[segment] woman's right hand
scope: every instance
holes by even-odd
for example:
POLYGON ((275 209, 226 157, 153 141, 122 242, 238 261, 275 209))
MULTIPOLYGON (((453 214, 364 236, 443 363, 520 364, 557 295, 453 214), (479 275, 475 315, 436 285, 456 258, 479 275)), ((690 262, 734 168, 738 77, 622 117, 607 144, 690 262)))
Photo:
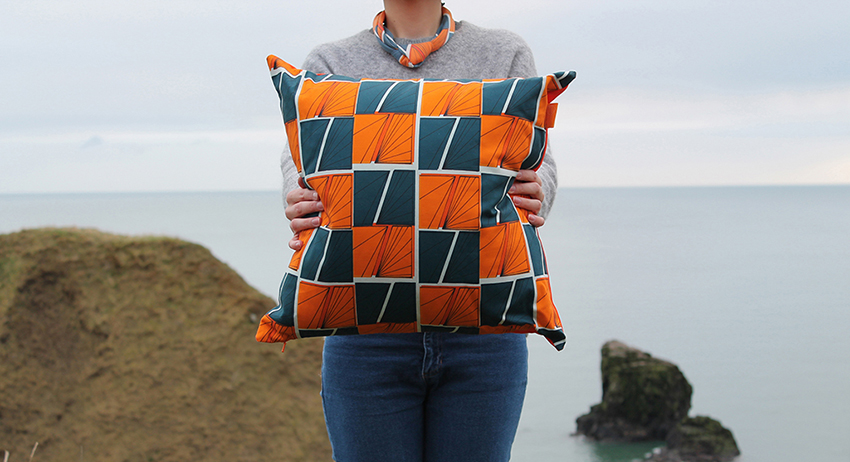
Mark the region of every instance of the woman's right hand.
POLYGON ((320 217, 304 217, 307 215, 323 211, 323 207, 316 192, 307 188, 303 180, 299 178, 299 187, 290 191, 286 196, 286 200, 287 206, 285 210, 285 215, 290 221, 290 228, 293 233, 293 238, 288 242, 289 247, 295 251, 300 250, 303 244, 298 238, 301 231, 316 228, 320 225, 320 217))

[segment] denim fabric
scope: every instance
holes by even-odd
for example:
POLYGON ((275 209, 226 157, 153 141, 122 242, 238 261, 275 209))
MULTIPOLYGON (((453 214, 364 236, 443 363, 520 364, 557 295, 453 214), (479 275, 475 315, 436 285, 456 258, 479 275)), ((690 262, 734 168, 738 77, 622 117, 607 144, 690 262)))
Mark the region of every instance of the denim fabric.
POLYGON ((489 461, 508 461, 518 424, 527 382, 527 343, 524 334, 474 335, 440 333, 417 333, 413 334, 381 334, 329 337, 325 339, 322 373, 322 396, 326 422, 335 461, 343 462, 376 461, 398 462, 411 461, 489 461))

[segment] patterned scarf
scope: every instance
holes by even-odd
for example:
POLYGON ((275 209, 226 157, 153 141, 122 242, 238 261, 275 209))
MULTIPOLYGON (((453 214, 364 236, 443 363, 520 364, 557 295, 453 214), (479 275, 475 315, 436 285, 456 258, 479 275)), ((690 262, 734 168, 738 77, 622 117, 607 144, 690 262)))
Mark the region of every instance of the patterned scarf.
POLYGON ((410 44, 406 48, 396 42, 393 36, 385 27, 386 15, 384 10, 377 14, 373 22, 373 31, 384 49, 399 61, 401 65, 411 68, 419 67, 426 58, 432 53, 448 42, 455 30, 455 23, 448 8, 442 7, 442 19, 437 33, 433 39, 427 42, 410 44))

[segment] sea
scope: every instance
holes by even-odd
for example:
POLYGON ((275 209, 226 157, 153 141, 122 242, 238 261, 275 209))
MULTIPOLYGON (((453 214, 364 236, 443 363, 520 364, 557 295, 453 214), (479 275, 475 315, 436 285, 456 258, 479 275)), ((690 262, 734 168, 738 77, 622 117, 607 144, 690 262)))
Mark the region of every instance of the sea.
MULTIPOLYGON (((553 294, 568 336, 567 348, 559 353, 540 336, 529 336, 530 366, 526 401, 513 449, 513 461, 629 462, 642 459, 664 442, 633 444, 601 444, 574 435, 575 419, 601 400, 600 347, 614 338, 678 365, 694 388, 691 415, 710 415, 732 431, 742 453, 738 462, 850 461, 850 186, 743 186, 737 187, 603 188, 561 188, 546 224, 540 231, 553 284, 553 294)), ((286 245, 290 236, 279 192, 42 194, 0 195, 0 233, 45 226, 92 228, 121 234, 174 236, 204 245, 259 290, 273 297, 290 254, 286 245)))

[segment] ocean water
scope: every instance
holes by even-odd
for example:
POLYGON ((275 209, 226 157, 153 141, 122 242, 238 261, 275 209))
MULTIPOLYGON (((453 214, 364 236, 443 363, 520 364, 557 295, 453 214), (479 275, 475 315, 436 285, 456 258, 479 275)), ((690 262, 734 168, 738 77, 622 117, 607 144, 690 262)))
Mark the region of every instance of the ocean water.
MULTIPOLYGON (((694 388, 692 415, 711 415, 733 431, 742 452, 739 462, 850 461, 850 252, 850 186, 792 187, 626 188, 560 189, 554 210, 541 232, 553 283, 553 293, 569 338, 566 350, 557 352, 539 336, 529 336, 530 366, 528 392, 512 461, 626 462, 641 458, 659 444, 597 444, 572 435, 576 418, 600 400, 599 350, 604 342, 615 338, 678 364, 694 388)), ((19 195, 0 195, 0 233, 41 226, 93 227, 116 233, 174 235, 206 246, 262 292, 274 295, 289 254, 286 244, 289 234, 278 191, 235 193, 19 195)))

